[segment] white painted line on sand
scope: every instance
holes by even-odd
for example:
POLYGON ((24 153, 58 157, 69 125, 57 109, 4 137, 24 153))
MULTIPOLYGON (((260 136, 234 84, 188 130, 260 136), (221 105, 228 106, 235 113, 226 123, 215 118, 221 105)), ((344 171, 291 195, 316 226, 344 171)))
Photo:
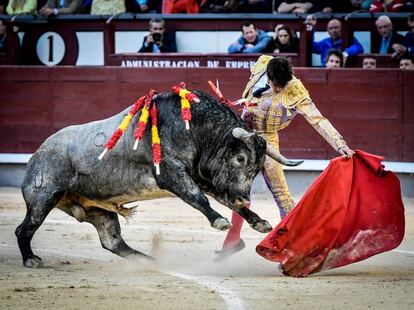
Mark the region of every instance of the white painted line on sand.
POLYGON ((219 294, 227 305, 229 310, 240 310, 244 309, 242 300, 232 291, 227 288, 222 286, 217 283, 220 278, 201 276, 194 276, 180 273, 176 272, 171 272, 170 275, 194 282, 213 290, 219 294))

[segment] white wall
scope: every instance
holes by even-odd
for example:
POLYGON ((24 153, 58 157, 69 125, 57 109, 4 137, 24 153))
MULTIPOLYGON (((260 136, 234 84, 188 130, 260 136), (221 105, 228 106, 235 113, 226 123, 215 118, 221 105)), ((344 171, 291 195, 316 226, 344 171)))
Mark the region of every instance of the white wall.
POLYGON ((77 66, 87 65, 100 66, 104 64, 104 47, 103 32, 75 32, 78 40, 79 50, 78 58, 76 64, 77 66))

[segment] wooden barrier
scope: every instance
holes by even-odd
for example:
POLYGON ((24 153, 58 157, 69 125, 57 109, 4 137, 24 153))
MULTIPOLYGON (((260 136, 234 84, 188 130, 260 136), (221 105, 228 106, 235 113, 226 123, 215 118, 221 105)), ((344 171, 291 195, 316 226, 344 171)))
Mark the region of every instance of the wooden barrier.
MULTIPOLYGON (((169 68, 157 69, 153 68, 87 67, 25 67, 3 66, 0 80, 0 153, 33 153, 47 137, 63 127, 109 117, 135 102, 138 97, 144 95, 150 87, 160 91, 169 91, 172 86, 182 81, 186 82, 188 88, 202 90, 211 93, 206 81, 219 79, 222 91, 227 98, 236 99, 240 97, 249 76, 249 69, 197 68, 177 69, 169 68)), ((386 156, 386 160, 401 161, 414 161, 414 72, 389 69, 368 70, 352 69, 331 70, 311 68, 295 69, 296 74, 308 88, 313 99, 322 113, 330 120, 345 138, 351 147, 386 156)), ((337 156, 335 152, 301 116, 297 116, 291 126, 281 132, 281 149, 288 156, 296 158, 327 159, 337 156)))

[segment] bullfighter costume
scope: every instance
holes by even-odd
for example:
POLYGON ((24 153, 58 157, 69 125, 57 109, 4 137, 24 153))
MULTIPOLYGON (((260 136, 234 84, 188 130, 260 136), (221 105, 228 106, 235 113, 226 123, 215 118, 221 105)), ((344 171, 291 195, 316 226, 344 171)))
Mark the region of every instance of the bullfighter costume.
MULTIPOLYGON (((298 114, 302 115, 320 134, 337 152, 347 144, 342 137, 327 119, 323 117, 311 99, 307 90, 299 79, 294 76, 280 92, 274 93, 271 87, 258 96, 256 92, 265 89, 268 82, 267 77, 266 70, 268 62, 273 58, 272 56, 262 55, 252 67, 250 79, 244 91, 243 96, 249 104, 249 107, 244 109, 242 116, 248 126, 266 139, 266 141, 278 150, 279 148, 279 141, 278 132, 288 126, 294 117, 298 114)), ((283 172, 282 165, 267 157, 262 172, 267 186, 271 192, 275 201, 278 206, 281 218, 285 217, 295 206, 294 202, 290 195, 285 177, 283 172)), ((229 231, 223 245, 223 251, 240 246, 239 251, 244 245, 240 239, 240 235, 243 219, 237 213, 233 212, 232 219, 233 226, 229 231)))

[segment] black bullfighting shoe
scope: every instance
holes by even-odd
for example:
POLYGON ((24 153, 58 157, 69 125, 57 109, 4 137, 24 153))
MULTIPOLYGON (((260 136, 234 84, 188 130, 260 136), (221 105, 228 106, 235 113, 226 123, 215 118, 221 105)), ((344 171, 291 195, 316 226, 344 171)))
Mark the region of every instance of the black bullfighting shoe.
POLYGON ((245 242, 242 240, 244 239, 240 239, 239 243, 234 247, 217 251, 214 253, 217 255, 214 260, 216 262, 220 262, 225 260, 234 254, 238 252, 239 252, 245 248, 245 242))

